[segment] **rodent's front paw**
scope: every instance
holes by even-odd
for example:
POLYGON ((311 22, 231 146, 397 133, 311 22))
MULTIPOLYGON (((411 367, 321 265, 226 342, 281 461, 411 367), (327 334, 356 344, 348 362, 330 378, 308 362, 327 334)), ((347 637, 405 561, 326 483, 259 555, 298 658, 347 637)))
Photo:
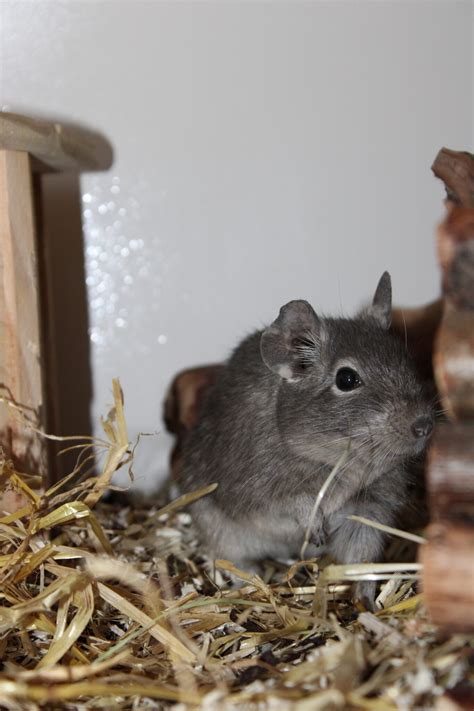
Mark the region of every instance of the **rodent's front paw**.
MULTIPOLYGON (((312 531, 309 542, 304 545, 304 557, 307 559, 313 558, 317 558, 326 553, 326 544, 327 540, 323 531, 321 527, 312 531)), ((301 555, 301 550, 295 555, 301 555)))
POLYGON ((372 612, 376 610, 375 602, 376 590, 376 581, 360 581, 354 584, 352 592, 352 598, 354 602, 361 602, 365 609, 372 612))
POLYGON ((326 537, 323 529, 324 528, 320 527, 314 530, 311 535, 310 541, 312 545, 318 548, 323 548, 326 544, 326 537))

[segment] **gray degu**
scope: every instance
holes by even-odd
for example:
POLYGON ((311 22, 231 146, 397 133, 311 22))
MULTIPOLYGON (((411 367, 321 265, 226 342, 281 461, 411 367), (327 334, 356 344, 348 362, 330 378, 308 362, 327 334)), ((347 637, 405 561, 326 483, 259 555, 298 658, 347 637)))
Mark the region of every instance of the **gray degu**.
MULTIPOLYGON (((352 513, 392 526, 406 499, 409 460, 422 454, 434 425, 433 403, 419 378, 403 343, 389 332, 392 308, 390 275, 385 271, 380 280, 371 306, 354 318, 329 318, 318 316, 308 302, 295 299, 281 308, 278 318, 262 331, 255 332, 240 343, 203 401, 197 425, 185 443, 181 487, 187 492, 217 481, 217 490, 193 504, 192 513, 202 540, 212 556, 226 558, 245 569, 255 569, 259 561, 267 557, 285 558, 298 557, 318 492, 337 463, 346 458, 322 499, 312 527, 307 557, 328 553, 339 563, 380 561, 386 538, 381 531, 348 519, 352 513)), ((353 594, 373 606, 375 582, 357 583, 353 594)))

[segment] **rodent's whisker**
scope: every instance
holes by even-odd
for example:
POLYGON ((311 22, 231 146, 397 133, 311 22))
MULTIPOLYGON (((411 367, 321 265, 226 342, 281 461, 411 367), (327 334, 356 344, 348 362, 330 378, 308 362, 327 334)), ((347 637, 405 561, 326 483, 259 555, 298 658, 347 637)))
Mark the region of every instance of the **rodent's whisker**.
POLYGON ((404 328, 405 350, 408 351, 408 344, 407 327, 403 309, 400 309, 401 314, 402 316, 404 327, 404 328))

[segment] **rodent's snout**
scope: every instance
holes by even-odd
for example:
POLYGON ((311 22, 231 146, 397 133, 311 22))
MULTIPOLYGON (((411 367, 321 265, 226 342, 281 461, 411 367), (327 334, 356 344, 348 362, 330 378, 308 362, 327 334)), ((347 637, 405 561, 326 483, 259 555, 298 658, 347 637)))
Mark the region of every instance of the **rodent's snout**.
POLYGON ((411 426, 411 431, 414 437, 418 439, 424 438, 427 439, 431 435, 434 426, 434 422, 432 418, 428 416, 422 415, 424 416, 418 416, 413 422, 411 426))

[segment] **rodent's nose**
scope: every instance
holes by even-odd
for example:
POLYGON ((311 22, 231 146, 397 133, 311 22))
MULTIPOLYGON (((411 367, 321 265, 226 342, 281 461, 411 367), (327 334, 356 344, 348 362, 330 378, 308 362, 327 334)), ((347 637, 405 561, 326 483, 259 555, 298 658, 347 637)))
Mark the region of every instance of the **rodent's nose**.
POLYGON ((415 419, 411 426, 411 430, 413 435, 417 438, 428 437, 431 433, 433 429, 433 421, 430 417, 426 416, 420 416, 415 419))

